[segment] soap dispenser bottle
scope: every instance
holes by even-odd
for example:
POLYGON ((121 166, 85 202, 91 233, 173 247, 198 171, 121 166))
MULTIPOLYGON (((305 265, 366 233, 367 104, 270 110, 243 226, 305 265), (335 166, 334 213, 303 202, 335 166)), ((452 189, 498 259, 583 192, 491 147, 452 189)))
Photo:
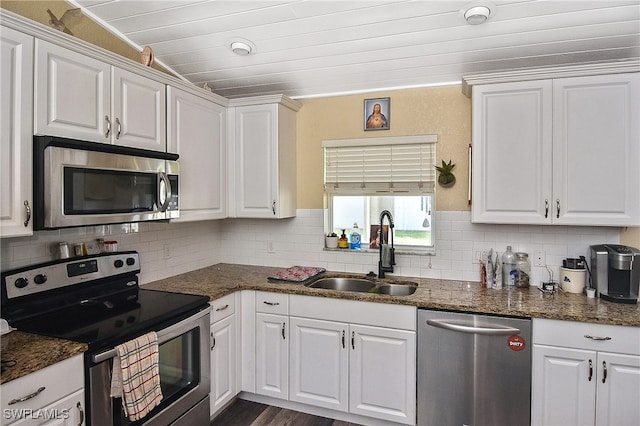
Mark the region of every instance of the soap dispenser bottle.
POLYGON ((349 247, 349 241, 346 235, 345 230, 346 229, 342 229, 342 233, 338 241, 338 248, 343 249, 348 249, 349 247))
POLYGON ((361 248, 361 234, 359 233, 359 229, 357 223, 354 223, 353 229, 350 238, 350 249, 355 250, 360 250, 361 248))

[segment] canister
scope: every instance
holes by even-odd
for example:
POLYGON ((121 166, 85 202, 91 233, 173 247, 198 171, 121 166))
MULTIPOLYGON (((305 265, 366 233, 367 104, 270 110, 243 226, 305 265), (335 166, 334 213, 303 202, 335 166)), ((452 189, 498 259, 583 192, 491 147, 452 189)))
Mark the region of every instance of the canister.
POLYGON ((585 286, 586 273, 586 269, 575 269, 560 267, 560 284, 563 290, 563 291, 571 293, 582 293, 585 286))

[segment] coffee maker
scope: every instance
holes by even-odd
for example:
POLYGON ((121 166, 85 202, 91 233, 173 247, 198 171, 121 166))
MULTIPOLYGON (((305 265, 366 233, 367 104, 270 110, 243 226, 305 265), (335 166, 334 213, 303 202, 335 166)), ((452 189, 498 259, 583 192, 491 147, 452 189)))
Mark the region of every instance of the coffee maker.
POLYGON ((596 288, 601 299, 619 303, 637 303, 640 279, 640 250, 628 246, 608 244, 590 246, 589 253, 591 268, 592 287, 596 288))

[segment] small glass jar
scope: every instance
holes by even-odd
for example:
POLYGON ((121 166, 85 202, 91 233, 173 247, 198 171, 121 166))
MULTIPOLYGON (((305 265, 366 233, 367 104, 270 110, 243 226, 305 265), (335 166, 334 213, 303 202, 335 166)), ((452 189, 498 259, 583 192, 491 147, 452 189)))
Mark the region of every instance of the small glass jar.
POLYGON ((516 255, 516 279, 515 286, 519 288, 528 288, 530 285, 530 278, 531 266, 528 257, 527 253, 518 252, 516 255))
POLYGON ((62 259, 67 259, 70 257, 70 253, 69 249, 68 244, 67 242, 60 242, 59 245, 59 258, 62 259))

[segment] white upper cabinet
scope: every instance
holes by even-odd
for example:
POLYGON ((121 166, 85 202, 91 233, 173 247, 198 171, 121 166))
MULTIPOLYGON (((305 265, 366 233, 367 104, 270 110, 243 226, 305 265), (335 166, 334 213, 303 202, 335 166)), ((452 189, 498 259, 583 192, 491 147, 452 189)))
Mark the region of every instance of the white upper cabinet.
POLYGON ((1 55, 0 60, 1 89, 0 108, 0 237, 23 236, 32 235, 31 207, 32 203, 32 156, 33 80, 33 49, 34 41, 32 37, 11 29, 3 27, 0 36, 1 55))
POLYGON ((226 206, 227 182, 226 155, 227 122, 226 108, 206 99, 170 86, 167 89, 168 103, 167 107, 168 125, 168 133, 167 151, 179 154, 180 170, 180 218, 174 221, 193 221, 226 218, 226 206))
POLYGON ((35 78, 35 109, 34 130, 36 134, 57 136, 82 140, 106 143, 158 151, 166 151, 166 96, 164 84, 125 70, 48 42, 36 40, 35 78))
POLYGON ((554 223, 565 224, 639 226, 640 220, 640 73, 558 79, 553 81, 553 183, 555 210, 554 223))
POLYGON ((472 221, 478 223, 549 224, 604 226, 640 226, 640 170, 637 165, 640 161, 640 129, 636 120, 640 113, 640 73, 622 73, 617 74, 477 85, 473 87, 473 156, 472 221))
POLYGON ((280 103, 269 103, 256 105, 243 105, 230 108, 229 127, 234 129, 229 140, 229 155, 230 169, 234 171, 229 184, 229 216, 251 218, 284 218, 296 216, 296 111, 280 103))

